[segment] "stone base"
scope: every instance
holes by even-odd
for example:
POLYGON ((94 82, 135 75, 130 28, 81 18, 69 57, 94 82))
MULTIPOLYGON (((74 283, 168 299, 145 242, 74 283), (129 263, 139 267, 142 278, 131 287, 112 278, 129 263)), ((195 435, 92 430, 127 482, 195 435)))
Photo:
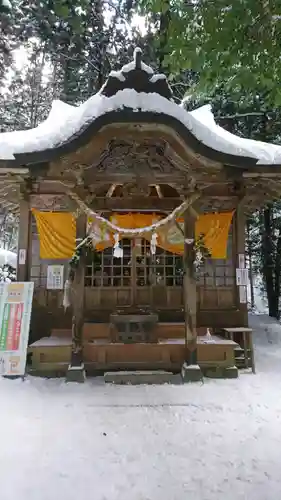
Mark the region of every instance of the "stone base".
POLYGON ((22 379, 23 382, 25 379, 25 375, 3 375, 4 380, 5 379, 12 380, 22 379))
POLYGON ((182 377, 184 383, 191 382, 197 382, 202 381, 203 377, 201 370, 199 366, 200 365, 187 365, 185 362, 182 367, 181 373, 182 377))
POLYGON ((238 378, 238 370, 236 366, 232 366, 234 367, 226 367, 228 368, 222 367, 218 367, 206 368, 204 371, 204 375, 209 378, 216 378, 227 379, 238 378))
POLYGON ((124 384, 137 385, 146 384, 153 385, 170 383, 171 384, 175 384, 179 383, 179 377, 171 372, 161 371, 150 371, 124 371, 108 372, 104 373, 104 379, 105 383, 119 384, 124 385, 124 384))
POLYGON ((66 382, 73 382, 84 383, 86 378, 84 364, 83 364, 79 366, 73 366, 69 365, 66 375, 66 382))

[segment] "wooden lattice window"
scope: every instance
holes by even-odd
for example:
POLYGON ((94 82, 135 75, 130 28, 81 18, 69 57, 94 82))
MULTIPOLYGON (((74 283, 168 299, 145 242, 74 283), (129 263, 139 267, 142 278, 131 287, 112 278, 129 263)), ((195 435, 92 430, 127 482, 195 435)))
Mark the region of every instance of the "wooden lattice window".
POLYGON ((156 254, 151 256, 150 246, 150 242, 142 239, 141 255, 136 257, 136 266, 137 286, 153 285, 176 286, 181 286, 183 282, 183 258, 179 256, 166 251, 158 247, 156 249, 156 254))
POLYGON ((110 286, 123 287, 131 287, 131 241, 123 239, 120 243, 120 245, 123 249, 123 258, 115 258, 113 255, 113 249, 110 247, 101 252, 94 251, 88 254, 88 258, 85 273, 85 286, 94 287, 106 287, 110 286))
POLYGON ((130 287, 135 283, 137 287, 150 286, 154 284, 168 286, 182 286, 183 260, 181 256, 177 256, 157 247, 155 255, 151 255, 150 246, 150 242, 143 239, 124 239, 119 243, 123 250, 123 257, 118 259, 113 256, 113 248, 106 249, 102 252, 94 252, 90 255, 86 266, 85 285, 89 287, 130 287))
POLYGON ((227 259, 206 259, 203 265, 198 273, 198 284, 205 287, 227 287, 235 285, 235 267, 233 257, 233 234, 231 229, 229 236, 227 246, 227 259))

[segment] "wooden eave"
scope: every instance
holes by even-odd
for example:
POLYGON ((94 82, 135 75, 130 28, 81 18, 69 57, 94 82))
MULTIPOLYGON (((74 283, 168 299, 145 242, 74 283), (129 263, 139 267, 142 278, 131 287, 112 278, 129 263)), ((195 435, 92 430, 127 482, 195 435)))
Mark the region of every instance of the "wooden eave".
MULTIPOLYGON (((175 186, 179 186, 188 179, 190 173, 199 183, 219 184, 237 180, 245 186, 246 210, 250 212, 258 208, 263 204, 280 198, 281 192, 281 165, 262 165, 252 158, 229 155, 213 150, 198 140, 180 121, 168 115, 141 111, 135 112, 130 109, 124 109, 107 113, 99 117, 66 142, 54 148, 43 151, 16 155, 14 160, 0 160, 0 179, 7 181, 6 177, 18 179, 19 184, 26 176, 33 179, 60 180, 74 182, 73 174, 77 166, 82 170, 90 172, 89 177, 85 176, 86 183, 91 182, 91 174, 97 182, 103 183, 114 182, 120 178, 120 173, 112 174, 108 177, 105 173, 95 174, 95 164, 101 156, 108 142, 113 138, 129 137, 133 140, 138 137, 163 138, 181 161, 175 165, 175 172, 170 180, 175 186)), ((213 206, 215 210, 231 209, 235 204, 235 194, 224 198, 220 197, 215 204, 212 197, 208 197, 210 210, 213 206)), ((98 201, 99 210, 117 208, 117 201, 106 202, 98 201)), ((132 176, 129 172, 121 177, 123 182, 129 182, 132 176)), ((168 182, 170 176, 162 176, 157 174, 159 181, 168 182)), ((176 200, 169 200, 167 209, 171 208, 176 204, 176 200)), ((164 200, 156 203, 161 211, 164 207, 164 200)), ((15 197, 13 193, 11 208, 16 206, 15 197)), ((10 195, 5 193, 5 201, 9 204, 10 195)), ((202 210, 206 210, 206 203, 201 203, 202 210)))
POLYGON ((256 165, 257 160, 249 157, 244 157, 227 154, 217 151, 205 145, 200 141, 189 131, 185 125, 175 118, 163 113, 157 113, 138 111, 137 113, 129 108, 110 112, 98 117, 92 122, 83 128, 66 142, 56 147, 42 151, 33 152, 15 155, 15 160, 0 160, 0 169, 15 168, 28 167, 34 176, 39 165, 42 167, 48 163, 56 161, 62 157, 70 155, 92 141, 103 128, 109 125, 115 125, 122 124, 131 125, 137 129, 141 125, 147 123, 147 124, 164 125, 177 134, 181 142, 195 153, 207 159, 218 163, 237 167, 242 169, 246 168, 250 168, 256 165))

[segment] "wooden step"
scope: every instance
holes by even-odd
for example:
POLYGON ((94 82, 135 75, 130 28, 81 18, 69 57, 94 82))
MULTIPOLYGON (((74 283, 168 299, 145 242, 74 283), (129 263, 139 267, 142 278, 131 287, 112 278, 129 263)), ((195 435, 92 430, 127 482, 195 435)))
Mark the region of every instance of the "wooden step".
MULTIPOLYGON (((85 364, 89 365, 92 371, 109 371, 114 372, 118 370, 126 371, 155 370, 162 370, 175 373, 179 372, 185 360, 186 352, 184 339, 165 338, 153 343, 141 343, 131 344, 113 343, 105 339, 98 339, 83 342, 83 357, 85 364)), ((71 351, 72 345, 71 338, 67 337, 56 338, 51 336, 37 341, 29 346, 28 354, 31 359, 31 368, 37 370, 43 365, 45 371, 50 363, 50 370, 53 365, 69 364, 71 359, 71 351)), ((234 348, 238 345, 233 342, 213 335, 211 344, 203 337, 197 338, 198 349, 197 353, 199 367, 231 367, 235 365, 234 348)))
POLYGON ((123 385, 127 384, 132 385, 137 385, 146 384, 153 385, 171 383, 180 383, 181 379, 180 375, 175 375, 171 372, 159 370, 157 371, 152 371, 112 371, 104 373, 104 381, 107 383, 118 384, 123 385))
MULTIPOLYGON (((160 338, 184 338, 185 334, 185 328, 184 323, 170 323, 158 322, 155 326, 153 334, 155 339, 160 338)), ((110 326, 110 323, 92 323, 86 322, 83 327, 83 340, 102 339, 110 339, 112 332, 112 327, 114 330, 114 327, 110 326)), ((71 329, 57 329, 52 329, 51 336, 54 337, 63 338, 67 337, 71 338, 71 329)), ((200 337, 206 335, 207 328, 203 327, 197 329, 197 335, 200 337)))

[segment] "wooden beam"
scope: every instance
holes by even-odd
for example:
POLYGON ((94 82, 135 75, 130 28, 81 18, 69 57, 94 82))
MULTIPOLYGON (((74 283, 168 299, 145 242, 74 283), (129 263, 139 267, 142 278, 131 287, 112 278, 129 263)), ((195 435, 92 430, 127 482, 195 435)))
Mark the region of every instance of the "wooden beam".
POLYGON ((127 183, 138 182, 140 179, 148 184, 168 184, 172 182, 181 185, 185 183, 186 179, 185 174, 177 174, 177 171, 173 174, 147 173, 144 172, 143 175, 139 174, 138 175, 132 172, 126 173, 121 173, 99 174, 98 173, 85 170, 84 175, 84 181, 87 185, 91 185, 104 184, 106 179, 106 184, 122 184, 127 183))
POLYGON ((242 174, 244 178, 259 177, 281 177, 281 165, 255 165, 257 166, 253 166, 248 170, 243 172, 243 174, 242 174))
MULTIPOLYGON (((235 223, 236 243, 235 248, 236 246, 236 268, 239 268, 239 261, 241 262, 241 258, 239 259, 239 255, 244 257, 245 262, 245 235, 246 231, 245 208, 245 198, 241 198, 238 204, 235 215, 235 223)), ((244 326, 248 326, 248 312, 247 303, 240 303, 240 293, 239 286, 236 287, 237 293, 237 298, 238 308, 243 314, 244 326)))
POLYGON ((104 211, 133 210, 158 210, 162 211, 169 210, 173 210, 183 202, 180 198, 165 198, 160 199, 155 197, 151 197, 135 196, 137 197, 116 198, 118 197, 105 198, 107 197, 100 198, 96 198, 89 204, 90 208, 96 211, 104 211))
POLYGON ((185 317, 185 329, 186 351, 186 365, 197 365, 197 342, 196 319, 197 309, 196 286, 196 282, 194 270, 195 252, 195 219, 194 214, 189 207, 184 214, 184 235, 185 239, 184 248, 184 295, 185 317))
MULTIPOLYGON (((37 184, 33 185, 38 188, 32 194, 55 194, 60 195, 67 194, 69 189, 78 189, 81 194, 82 192, 81 187, 77 188, 74 182, 63 181, 55 178, 49 179, 47 178, 37 184)), ((214 181, 210 180, 206 186, 206 179, 201 188, 200 186, 200 179, 197 184, 200 189, 201 189, 203 196, 230 197, 239 195, 234 190, 234 184, 228 181, 218 180, 214 181)), ((88 188, 92 193, 94 195, 98 188, 109 184, 112 180, 104 178, 97 183, 87 184, 88 188)), ((169 185, 175 189, 180 191, 180 188, 187 182, 183 183, 181 178, 178 183, 174 177, 172 182, 168 182, 167 185, 169 185)), ((123 184, 123 179, 120 183, 113 181, 111 184, 117 186, 123 184)), ((150 183, 147 179, 145 183, 155 186, 159 186, 159 183, 150 183)), ((125 182, 132 182, 132 178, 125 182)), ((88 190, 86 194, 89 194, 88 190)), ((97 198, 101 198, 99 195, 97 198)))
POLYGON ((31 217, 29 195, 27 192, 21 192, 20 207, 19 233, 18 238, 17 268, 17 281, 23 282, 29 280, 29 245, 30 237, 31 217))
POLYGON ((159 198, 160 199, 164 198, 163 197, 161 190, 161 187, 159 185, 155 185, 156 191, 159 198))
POLYGON ((117 184, 112 184, 106 194, 107 199, 108 198, 111 198, 117 186, 117 184))
MULTIPOLYGON (((84 290, 85 268, 85 247, 82 247, 82 250, 78 266, 75 271, 74 278, 72 283, 71 292, 72 318, 72 346, 71 361, 67 376, 67 380, 80 381, 84 381, 83 348, 83 337, 82 339, 84 320, 84 290)), ((76 233, 77 239, 84 239, 86 234, 86 229, 87 217, 83 214, 77 218, 76 225, 76 233)))
MULTIPOLYGON (((174 210, 177 207, 183 202, 183 198, 162 198, 135 196, 137 197, 116 198, 118 197, 106 198, 107 197, 100 198, 98 197, 93 199, 89 206, 92 210, 99 211, 123 211, 127 210, 130 211, 134 210, 136 211, 140 210, 161 211, 165 212, 174 210)), ((233 200, 233 204, 236 204, 236 197, 213 197, 214 199, 218 199, 222 202, 229 200, 233 200)), ((194 208, 196 209, 197 203, 196 203, 194 208)), ((203 196, 201 200, 205 200, 203 196)), ((206 199, 213 199, 208 197, 206 199)))

